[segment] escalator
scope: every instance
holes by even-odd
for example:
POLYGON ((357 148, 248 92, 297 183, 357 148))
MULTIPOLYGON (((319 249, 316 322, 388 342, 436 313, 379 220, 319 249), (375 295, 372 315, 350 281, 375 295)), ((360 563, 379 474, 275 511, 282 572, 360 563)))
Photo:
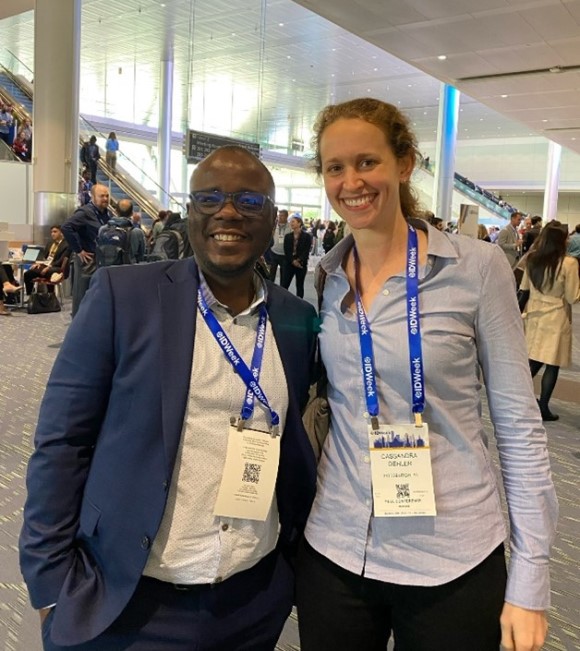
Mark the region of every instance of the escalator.
POLYGON ((9 95, 12 99, 14 103, 20 105, 31 118, 32 115, 32 100, 21 88, 17 83, 13 75, 3 68, 0 68, 0 85, 9 95))
MULTIPOLYGON (((160 201, 143 186, 138 182, 123 168, 122 163, 117 165, 115 173, 105 164, 104 153, 98 163, 97 176, 97 182, 109 187, 112 206, 115 207, 118 201, 124 197, 133 200, 134 210, 141 213, 143 225, 149 226, 160 210, 165 209, 160 201)), ((32 119, 32 110, 33 102, 31 85, 21 80, 4 67, 0 65, 0 90, 4 96, 15 108, 15 115, 19 121, 26 119, 32 119)), ((106 140, 106 136, 93 127, 90 122, 80 116, 79 130, 84 133, 89 132, 106 140)), ((183 209, 180 202, 167 195, 173 205, 183 209)), ((82 144, 82 139, 79 143, 79 155, 82 144)), ((156 185, 152 180, 152 185, 156 185)))

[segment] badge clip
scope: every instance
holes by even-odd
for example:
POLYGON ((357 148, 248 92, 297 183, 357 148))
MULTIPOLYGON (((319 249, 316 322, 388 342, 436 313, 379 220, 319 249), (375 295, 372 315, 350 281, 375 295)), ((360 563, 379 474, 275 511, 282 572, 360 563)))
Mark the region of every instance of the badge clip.
POLYGON ((270 434, 272 438, 275 438, 279 436, 280 435, 279 426, 280 425, 273 425, 270 430, 270 434))
POLYGON ((414 415, 415 417, 415 426, 419 428, 421 428, 423 425, 422 417, 421 413, 417 412, 416 411, 414 415))
POLYGON ((379 424, 378 417, 374 416, 372 417, 371 418, 371 426, 374 431, 380 430, 379 429, 379 424))
POLYGON ((238 431, 241 432, 243 431, 244 427, 246 421, 243 419, 238 417, 236 426, 238 431))

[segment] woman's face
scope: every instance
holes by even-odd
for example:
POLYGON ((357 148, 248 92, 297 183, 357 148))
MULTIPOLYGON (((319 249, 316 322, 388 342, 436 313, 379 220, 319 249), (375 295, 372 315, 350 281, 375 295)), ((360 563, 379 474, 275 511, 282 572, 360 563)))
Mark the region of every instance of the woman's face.
POLYGON ((411 159, 397 160, 382 131, 373 124, 357 118, 347 119, 341 118, 326 128, 321 137, 320 150, 323 180, 328 198, 335 211, 354 229, 381 229, 398 216, 402 216, 399 192, 399 186, 401 182, 407 181, 412 171, 411 159))
POLYGON ((293 217, 290 221, 290 226, 293 232, 296 233, 300 231, 301 229, 301 225, 300 221, 294 218, 293 217))

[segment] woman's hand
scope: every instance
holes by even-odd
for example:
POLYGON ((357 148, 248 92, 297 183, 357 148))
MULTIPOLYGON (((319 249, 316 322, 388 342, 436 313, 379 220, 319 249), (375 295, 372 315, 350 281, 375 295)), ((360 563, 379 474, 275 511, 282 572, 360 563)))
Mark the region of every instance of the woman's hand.
POLYGON ((501 632, 501 649, 507 651, 540 651, 545 640, 548 628, 545 612, 521 608, 506 602, 500 618, 501 632))

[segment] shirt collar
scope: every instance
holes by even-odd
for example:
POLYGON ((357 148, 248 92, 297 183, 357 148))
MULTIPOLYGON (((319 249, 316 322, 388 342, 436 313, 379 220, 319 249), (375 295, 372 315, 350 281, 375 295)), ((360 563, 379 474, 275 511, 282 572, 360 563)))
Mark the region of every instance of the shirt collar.
MULTIPOLYGON (((427 254, 429 258, 449 258, 451 259, 459 257, 457 251, 451 240, 450 234, 440 231, 421 219, 411 219, 410 222, 416 229, 424 231, 428 234, 428 247, 427 254)), ((335 271, 339 268, 346 253, 352 248, 355 241, 351 233, 331 249, 331 250, 321 261, 321 267, 329 274, 335 271)))
MULTIPOLYGON (((253 276, 254 290, 254 297, 250 306, 236 316, 243 316, 255 313, 262 303, 267 303, 267 289, 264 279, 255 271, 253 276)), ((200 282, 199 286, 203 296, 209 308, 213 310, 214 307, 218 307, 230 312, 229 307, 221 303, 216 299, 208 285, 201 269, 199 269, 199 274, 200 282)))

